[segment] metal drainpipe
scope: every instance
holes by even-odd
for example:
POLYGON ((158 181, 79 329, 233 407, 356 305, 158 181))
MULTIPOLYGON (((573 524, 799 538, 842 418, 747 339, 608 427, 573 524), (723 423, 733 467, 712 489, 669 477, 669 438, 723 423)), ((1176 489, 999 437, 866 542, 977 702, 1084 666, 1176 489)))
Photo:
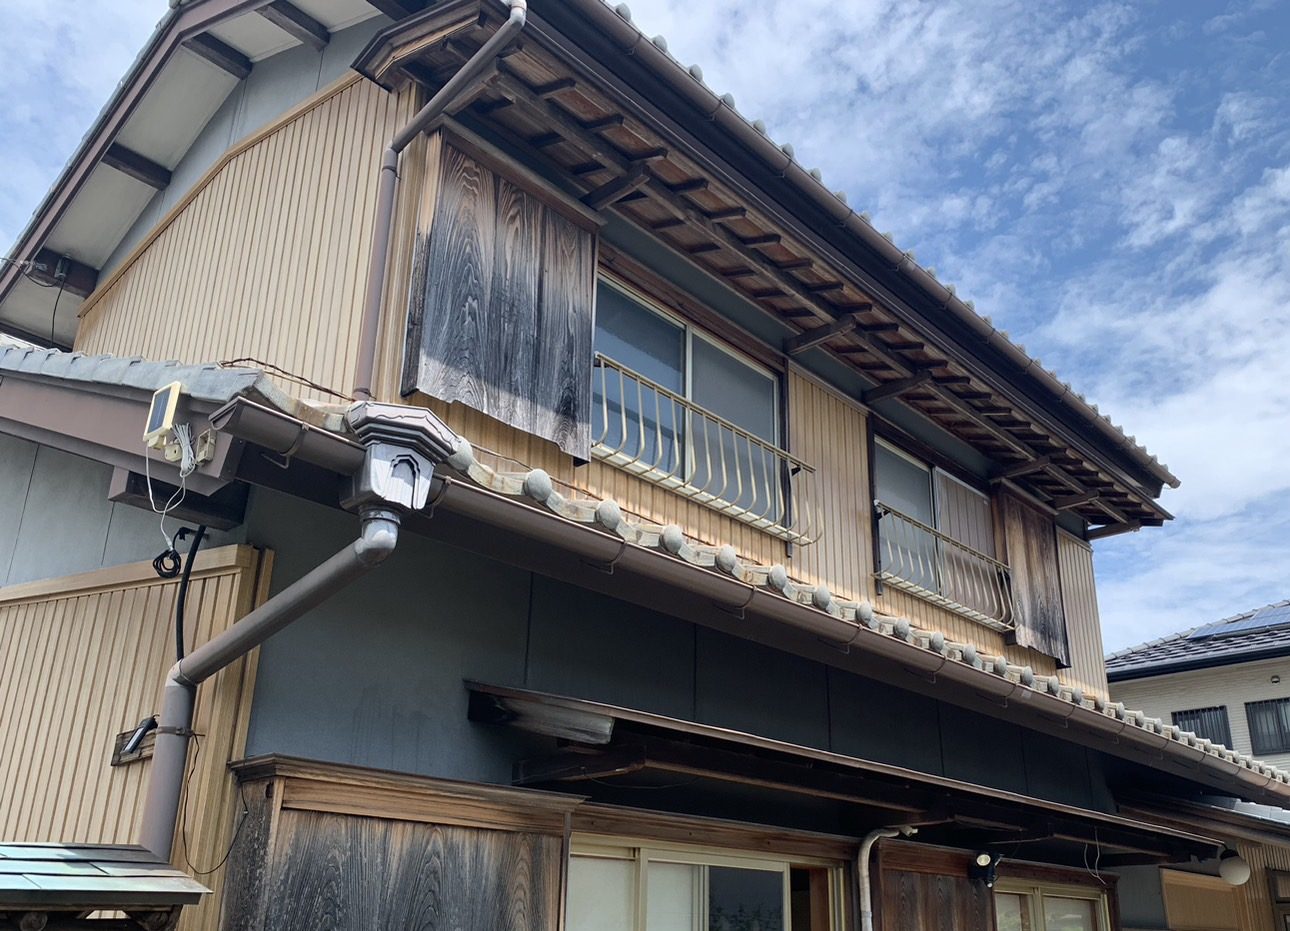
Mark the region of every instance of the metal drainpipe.
POLYGON ((175 663, 167 675, 140 831, 140 844, 164 860, 170 859, 182 794, 198 686, 307 613, 384 562, 398 544, 401 515, 425 508, 434 477, 434 468, 453 452, 455 436, 425 412, 411 412, 399 406, 364 402, 353 405, 345 417, 366 448, 363 463, 351 477, 342 505, 358 512, 363 526, 357 539, 215 637, 175 663))
POLYGON ((198 686, 318 605, 380 565, 397 546, 400 518, 396 511, 372 507, 362 511, 362 532, 360 537, 219 635, 171 666, 165 685, 139 842, 161 858, 169 861, 179 810, 198 686))
POLYGON ((372 385, 389 251, 400 155, 428 124, 444 113, 453 102, 483 71, 526 24, 527 0, 509 0, 510 13, 508 19, 391 140, 383 155, 377 194, 377 202, 367 286, 361 323, 354 395, 359 401, 372 399, 372 385))
POLYGON ((873 846, 880 838, 892 838, 900 836, 910 836, 917 833, 917 828, 906 825, 896 828, 877 829, 868 834, 861 843, 858 858, 858 880, 861 903, 860 907, 861 927, 862 931, 873 931, 872 885, 869 870, 869 863, 873 846))

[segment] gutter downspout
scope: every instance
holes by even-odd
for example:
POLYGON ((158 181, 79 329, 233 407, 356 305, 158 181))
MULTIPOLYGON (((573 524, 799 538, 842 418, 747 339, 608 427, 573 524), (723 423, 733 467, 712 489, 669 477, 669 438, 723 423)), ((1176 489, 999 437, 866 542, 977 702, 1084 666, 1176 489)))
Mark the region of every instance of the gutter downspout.
POLYGON ((399 406, 361 403, 352 406, 346 416, 351 428, 364 442, 367 450, 361 466, 351 478, 343 506, 358 511, 362 524, 360 537, 224 631, 174 664, 166 679, 140 833, 140 844, 164 860, 170 860, 180 809, 198 686, 304 615, 382 564, 397 546, 402 515, 421 510, 427 503, 436 465, 450 456, 457 438, 445 427, 427 417, 409 418, 399 406))
POLYGON ((907 825, 896 828, 886 828, 874 830, 865 837, 860 846, 858 857, 858 882, 860 889, 860 907, 861 931, 873 931, 872 884, 869 871, 869 865, 872 849, 878 840, 884 838, 907 837, 917 833, 917 828, 907 825))
POLYGON ((527 13, 527 0, 509 0, 510 13, 508 19, 484 44, 440 89, 391 140, 383 155, 378 186, 376 211, 366 293, 360 327, 360 339, 353 395, 358 401, 372 400, 372 386, 389 252, 400 154, 430 123, 443 114, 525 26, 527 13))

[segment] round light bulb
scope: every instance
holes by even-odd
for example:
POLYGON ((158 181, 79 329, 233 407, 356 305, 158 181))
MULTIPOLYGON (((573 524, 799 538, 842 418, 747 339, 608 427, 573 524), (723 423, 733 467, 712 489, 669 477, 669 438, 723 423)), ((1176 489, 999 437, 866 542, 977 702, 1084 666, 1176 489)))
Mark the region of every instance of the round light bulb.
POLYGON ((977 854, 975 860, 976 864, 981 867, 986 867, 990 865, 992 859, 990 854, 983 852, 977 854))
POLYGON ((1248 862, 1246 861, 1234 851, 1224 851, 1220 860, 1219 869, 1220 877, 1229 884, 1235 886, 1241 886, 1251 878, 1251 868, 1248 862))

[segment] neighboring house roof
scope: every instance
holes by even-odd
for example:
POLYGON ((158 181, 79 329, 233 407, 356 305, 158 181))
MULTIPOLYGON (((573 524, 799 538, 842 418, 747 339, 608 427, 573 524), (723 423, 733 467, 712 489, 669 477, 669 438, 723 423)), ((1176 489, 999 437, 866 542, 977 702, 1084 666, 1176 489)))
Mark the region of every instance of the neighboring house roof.
MULTIPOLYGON (((1070 420, 1116 458, 1124 457, 1141 475, 1151 497, 1159 494, 1159 484, 1178 486, 1173 473, 1072 388, 1030 356, 926 268, 871 225, 867 215, 850 208, 842 197, 794 159, 792 146, 775 144, 758 124, 736 110, 731 95, 719 95, 703 82, 701 71, 672 59, 661 36, 649 40, 632 22, 625 4, 613 6, 601 0, 570 0, 576 19, 616 46, 615 58, 643 63, 653 77, 673 90, 685 108, 716 128, 746 158, 750 155, 788 185, 803 213, 822 215, 819 232, 842 231, 847 252, 870 254, 895 270, 901 289, 909 289, 964 337, 963 344, 980 345, 1008 371, 1020 395, 1033 396, 1041 408, 1070 420)), ((196 38, 213 37, 226 47, 235 44, 232 33, 220 32, 233 20, 263 29, 252 4, 230 0, 198 0, 176 6, 164 19, 14 246, 13 257, 20 261, 37 261, 42 249, 65 253, 83 263, 91 280, 124 231, 103 232, 99 242, 60 240, 70 234, 61 221, 74 197, 89 198, 96 189, 88 180, 118 135, 143 118, 158 121, 152 131, 175 135, 167 152, 142 152, 167 170, 175 165, 174 146, 186 132, 189 139, 197 133, 187 123, 204 113, 209 117, 224 96, 209 93, 196 108, 182 95, 175 95, 168 115, 138 103, 166 79, 162 69, 198 68, 191 55, 178 55, 180 45, 193 52, 196 38), (176 128, 169 131, 166 115, 176 128)), ((24 285, 19 265, 0 270, 0 322, 12 314, 13 290, 24 285)), ((132 196, 112 206, 111 214, 137 215, 146 203, 147 185, 137 181, 132 196)), ((258 54, 267 55, 269 48, 231 48, 248 70, 258 54)), ((317 4, 317 0, 300 0, 300 5, 331 25, 322 12, 338 4, 317 4)), ((372 2, 373 6, 411 11, 423 5, 420 1, 372 2)), ((537 15, 568 15, 562 4, 534 4, 537 15)), ((225 81, 225 95, 237 82, 217 69, 210 82, 225 81)), ((1146 523, 1158 523, 1169 516, 1160 508, 1146 523)), ((103 214, 107 200, 94 200, 96 212, 103 214)), ((347 17, 355 0, 343 0, 347 17)), ((70 318, 60 337, 70 334, 70 318)))
POLYGON ((1198 669, 1210 668, 1290 655, 1290 600, 1271 604, 1109 654, 1106 658, 1108 679, 1114 682, 1198 669))
POLYGON ((168 914, 182 906, 197 903, 209 890, 143 847, 128 845, 21 844, 0 844, 0 913, 9 913, 17 926, 16 914, 57 912, 91 912, 101 910, 126 910, 144 927, 163 926, 143 922, 149 914, 168 914))

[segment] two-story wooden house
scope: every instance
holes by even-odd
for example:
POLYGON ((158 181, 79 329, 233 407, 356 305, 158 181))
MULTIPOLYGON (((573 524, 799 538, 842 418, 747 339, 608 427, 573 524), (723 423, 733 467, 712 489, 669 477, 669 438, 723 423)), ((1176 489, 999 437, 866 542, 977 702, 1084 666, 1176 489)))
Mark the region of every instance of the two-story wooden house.
POLYGON ((1164 523, 1157 497, 1175 476, 881 233, 724 96, 602 0, 271 0, 196 0, 174 4, 19 239, 0 275, 0 325, 55 348, 0 347, 0 785, 0 927, 88 927, 95 921, 164 926, 197 892, 165 860, 213 890, 183 918, 188 928, 631 929, 1112 929, 1120 900, 1158 892, 1160 863, 1218 864, 1221 842, 1118 810, 1132 792, 1285 803, 1290 775, 1109 701, 1089 546, 1099 537, 1164 523))

